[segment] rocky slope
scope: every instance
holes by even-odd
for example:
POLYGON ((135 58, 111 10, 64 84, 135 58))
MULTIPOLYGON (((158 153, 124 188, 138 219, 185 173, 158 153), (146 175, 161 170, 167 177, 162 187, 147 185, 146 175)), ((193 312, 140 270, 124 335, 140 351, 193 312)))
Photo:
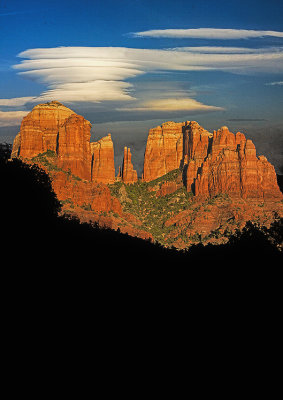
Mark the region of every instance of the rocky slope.
POLYGON ((193 120, 180 123, 167 122, 158 127, 150 129, 144 157, 144 168, 142 178, 138 178, 132 162, 130 148, 124 147, 123 167, 115 178, 114 147, 110 134, 96 142, 90 142, 91 123, 58 102, 37 105, 23 120, 20 131, 13 142, 12 157, 19 157, 30 163, 37 163, 50 174, 55 193, 63 205, 63 211, 68 215, 78 215, 81 221, 95 221, 102 225, 136 236, 157 241, 165 246, 174 246, 178 248, 186 248, 196 242, 211 243, 222 243, 228 240, 230 234, 244 226, 248 219, 268 227, 276 218, 283 216, 282 194, 277 184, 275 170, 264 156, 257 156, 254 144, 241 133, 232 134, 226 126, 217 131, 210 133, 193 120))

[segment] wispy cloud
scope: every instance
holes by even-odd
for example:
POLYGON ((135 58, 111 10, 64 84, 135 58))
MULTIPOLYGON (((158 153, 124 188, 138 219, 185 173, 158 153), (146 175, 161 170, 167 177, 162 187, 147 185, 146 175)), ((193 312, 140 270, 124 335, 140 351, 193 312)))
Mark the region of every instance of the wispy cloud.
POLYGON ((266 85, 272 86, 279 85, 279 86, 283 85, 283 81, 276 81, 278 82, 274 82, 266 83, 266 85))
POLYGON ((6 112, 0 111, 0 127, 11 126, 15 126, 20 125, 22 118, 28 114, 28 111, 8 111, 6 112))
POLYGON ((155 99, 141 103, 139 107, 132 107, 118 108, 117 111, 178 111, 195 112, 206 111, 210 111, 223 110, 222 107, 209 106, 201 103, 193 99, 187 98, 169 98, 167 99, 155 99))
POLYGON ((4 106, 13 107, 21 106, 33 101, 37 98, 33 96, 34 97, 20 97, 8 99, 0 99, 0 106, 4 106))
POLYGON ((180 51, 192 53, 203 53, 226 54, 246 54, 255 53, 259 54, 266 53, 281 52, 283 51, 283 47, 280 46, 272 47, 253 48, 247 47, 239 47, 217 46, 195 46, 193 47, 177 47, 169 49, 170 50, 180 51))
POLYGON ((128 92, 132 88, 132 84, 121 81, 115 81, 95 80, 97 81, 83 82, 70 82, 53 85, 51 88, 44 92, 34 100, 35 102, 42 101, 48 101, 58 99, 63 102, 71 103, 76 102, 86 102, 99 103, 105 101, 119 101, 135 100, 128 92))
POLYGON ((199 28, 195 29, 170 29, 150 30, 139 32, 130 33, 132 36, 137 37, 167 38, 192 38, 215 39, 221 39, 225 40, 232 39, 244 39, 265 37, 267 36, 283 38, 283 32, 276 31, 262 30, 231 29, 205 28, 199 28))

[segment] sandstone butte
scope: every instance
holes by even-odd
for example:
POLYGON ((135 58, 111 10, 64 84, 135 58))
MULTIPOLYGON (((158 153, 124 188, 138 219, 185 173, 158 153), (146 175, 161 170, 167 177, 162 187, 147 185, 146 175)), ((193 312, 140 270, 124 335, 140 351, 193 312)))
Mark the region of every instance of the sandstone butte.
POLYGON ((220 193, 226 193, 234 197, 264 199, 268 198, 281 199, 282 194, 278 186, 275 169, 264 156, 257 157, 255 147, 251 140, 245 138, 244 134, 239 132, 234 135, 227 127, 223 127, 217 131, 210 133, 204 129, 195 121, 181 123, 166 122, 159 127, 150 130, 145 153, 143 179, 148 182, 158 178, 174 169, 183 167, 184 182, 188 192, 192 192, 198 198, 212 197, 220 193))
MULTIPOLYGON (((136 202, 128 196, 126 188, 134 185, 149 184, 145 191, 154 195, 156 199, 176 193, 183 189, 192 196, 193 205, 190 209, 170 211, 161 226, 170 227, 171 243, 181 248, 186 247, 190 240, 180 240, 180 225, 188 238, 205 231, 206 235, 224 224, 223 215, 229 220, 238 218, 242 225, 249 218, 271 223, 273 214, 282 215, 282 202, 283 196, 278 186, 275 170, 264 156, 257 156, 254 144, 240 131, 233 135, 226 126, 210 134, 195 121, 175 122, 169 121, 149 131, 144 157, 144 167, 142 177, 139 181, 132 163, 131 149, 124 147, 123 167, 115 177, 114 148, 110 133, 96 142, 90 142, 91 123, 57 101, 37 105, 22 121, 20 130, 13 143, 12 158, 19 157, 27 162, 36 162, 50 174, 54 190, 64 207, 78 216, 82 220, 96 221, 103 225, 140 237, 155 239, 154 229, 143 223, 150 213, 149 209, 135 213, 132 204, 136 202), (215 199, 219 195, 229 196, 230 202, 225 205, 214 202, 208 217, 199 211, 207 203, 208 199, 215 199), (171 171, 179 171, 174 180, 166 178, 171 171), (258 212, 254 212, 254 204, 259 204, 258 212), (120 184, 118 192, 110 189, 120 184)), ((175 202, 180 201, 180 196, 175 195, 175 202)))

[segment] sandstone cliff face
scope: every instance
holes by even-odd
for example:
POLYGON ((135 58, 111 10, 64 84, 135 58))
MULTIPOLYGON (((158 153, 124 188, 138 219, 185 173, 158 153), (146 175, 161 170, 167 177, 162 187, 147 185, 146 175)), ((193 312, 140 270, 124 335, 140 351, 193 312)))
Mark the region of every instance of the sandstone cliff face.
POLYGON ((199 166, 207 155, 210 141, 213 135, 209 132, 203 128, 195 121, 191 121, 186 124, 184 128, 184 152, 183 156, 185 164, 189 160, 195 160, 197 165, 199 166))
POLYGON ((183 165, 186 165, 185 169, 187 169, 186 180, 186 185, 189 189, 194 182, 197 175, 198 170, 201 166, 204 160, 207 156, 211 142, 211 139, 213 135, 206 130, 201 127, 197 122, 191 121, 185 126, 184 131, 184 146, 183 165))
POLYGON ((112 196, 108 188, 104 183, 113 183, 115 178, 113 142, 110 135, 96 143, 90 144, 90 137, 91 123, 58 102, 54 101, 50 103, 37 105, 22 121, 20 133, 15 137, 12 152, 12 157, 20 157, 29 162, 35 162, 48 172, 51 177, 53 188, 59 200, 74 207, 83 207, 98 213, 105 212, 121 215, 122 211, 120 202, 112 196))
POLYGON ((146 148, 144 160, 143 181, 148 182, 164 175, 170 171, 180 167, 180 164, 183 157, 183 128, 186 123, 167 122, 159 126, 149 130, 149 133, 146 148))
POLYGON ((156 179, 177 168, 183 168, 184 182, 188 192, 192 192, 199 200, 214 196, 220 193, 226 193, 234 197, 249 198, 281 198, 282 195, 277 184, 276 174, 273 166, 263 156, 257 157, 255 147, 251 140, 247 140, 243 134, 238 132, 234 135, 227 127, 223 127, 217 131, 210 133, 193 120, 180 123, 168 122, 149 131, 144 163, 143 181, 150 181, 156 179))
POLYGON ((74 205, 75 207, 79 206, 97 212, 114 212, 121 216, 122 212, 121 204, 118 199, 112 197, 109 189, 106 185, 93 183, 88 181, 76 180, 71 179, 65 172, 57 172, 53 175, 52 184, 53 188, 59 200, 74 205))
POLYGON ((13 153, 25 158, 31 158, 41 153, 51 150, 56 152, 58 139, 59 127, 68 117, 74 113, 73 111, 58 102, 54 101, 54 102, 44 104, 40 104, 34 107, 32 111, 26 116, 22 120, 20 132, 20 140, 15 141, 13 148, 13 153))
POLYGON ((120 172, 120 176, 122 181, 127 184, 131 184, 135 182, 137 182, 138 178, 137 177, 137 172, 138 171, 134 170, 133 165, 131 160, 132 154, 131 156, 130 148, 124 147, 124 154, 122 170, 120 172))
POLYGON ((15 138, 12 151, 12 157, 20 156, 25 159, 30 159, 49 150, 57 154, 58 158, 56 162, 59 167, 66 171, 70 170, 74 176, 90 181, 105 183, 113 183, 115 179, 114 154, 113 144, 110 134, 97 142, 90 143, 90 136, 91 123, 58 102, 54 102, 38 105, 23 119, 20 132, 15 138))
POLYGON ((59 128, 57 153, 58 157, 58 165, 65 170, 70 170, 72 174, 89 181, 91 180, 91 160, 92 158, 90 146, 90 135, 91 124, 81 116, 72 113, 59 128))
POLYGON ((115 180, 114 152, 113 142, 111 138, 111 134, 108 134, 108 136, 104 137, 97 142, 90 143, 93 160, 92 171, 92 181, 97 182, 105 183, 105 184, 109 183, 113 183, 115 180))
POLYGON ((196 168, 196 160, 189 161, 187 172, 187 187, 188 191, 193 190, 195 195, 200 198, 212 197, 220 193, 226 193, 234 197, 265 199, 270 198, 281 198, 282 194, 279 189, 274 168, 264 157, 257 157, 255 147, 251 140, 246 140, 244 135, 239 132, 235 135, 229 131, 227 127, 223 127, 212 135, 211 149, 203 160, 202 164, 196 168))

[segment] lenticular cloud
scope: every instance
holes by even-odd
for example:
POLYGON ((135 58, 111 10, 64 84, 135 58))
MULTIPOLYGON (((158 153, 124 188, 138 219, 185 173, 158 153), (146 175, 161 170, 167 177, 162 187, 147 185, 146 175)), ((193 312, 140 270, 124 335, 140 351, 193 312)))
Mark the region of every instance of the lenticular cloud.
MULTIPOLYGON (((118 47, 63 47, 30 49, 18 54, 23 60, 13 67, 21 76, 38 82, 44 85, 44 90, 39 96, 9 99, 0 99, 0 104, 12 106, 42 101, 56 100, 64 102, 91 102, 95 103, 106 101, 122 102, 137 101, 139 93, 135 92, 134 78, 147 73, 164 72, 221 70, 236 73, 279 72, 283 70, 283 55, 282 48, 251 49, 226 47, 207 47, 187 47, 171 49, 138 49, 118 47)), ((155 97, 158 99, 158 92, 155 97)))
POLYGON ((44 101, 54 99, 60 99, 60 101, 72 102, 85 101, 89 102, 114 101, 125 101, 134 99, 130 93, 133 84, 124 81, 144 73, 144 72, 134 60, 130 60, 124 53, 123 49, 115 48, 101 48, 61 47, 60 48, 44 49, 33 49, 20 53, 18 57, 27 58, 29 60, 24 60, 19 64, 14 66, 21 76, 35 80, 46 85, 47 89, 40 96, 36 98, 36 101, 44 101))
POLYGON ((164 99, 156 99, 144 102, 141 103, 139 107, 120 108, 119 111, 150 111, 154 112, 159 111, 169 112, 174 111, 197 111, 195 112, 204 111, 212 111, 223 110, 223 107, 218 107, 205 105, 193 99, 187 98, 168 98, 164 99))
POLYGON ((258 38, 265 37, 276 37, 283 38, 283 32, 276 31, 260 30, 234 29, 205 28, 198 28, 194 29, 171 29, 151 30, 140 32, 131 33, 134 37, 145 37, 168 38, 190 38, 213 39, 222 39, 222 40, 258 38))

